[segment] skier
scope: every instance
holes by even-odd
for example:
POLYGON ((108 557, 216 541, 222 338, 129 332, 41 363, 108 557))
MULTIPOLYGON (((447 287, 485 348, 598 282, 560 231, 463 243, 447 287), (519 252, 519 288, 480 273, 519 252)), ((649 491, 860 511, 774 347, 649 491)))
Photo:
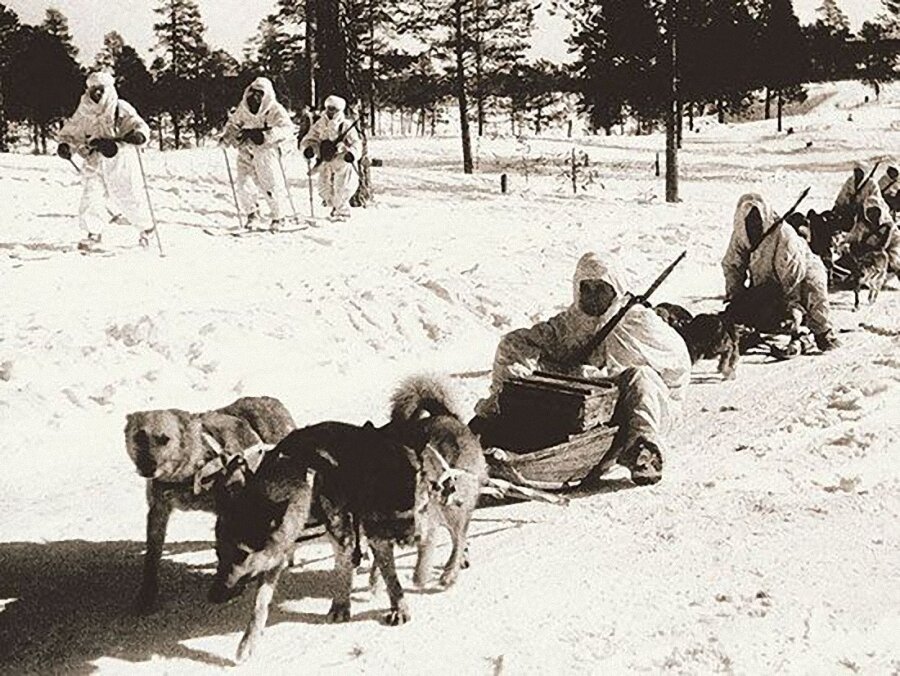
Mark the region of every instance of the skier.
POLYGON ((149 127, 130 104, 118 97, 113 76, 105 72, 94 72, 87 78, 86 89, 74 114, 63 126, 60 132, 57 153, 62 159, 71 160, 74 151, 85 159, 81 170, 83 189, 79 212, 79 223, 86 236, 78 244, 79 249, 85 251, 97 250, 101 242, 103 227, 108 220, 107 201, 116 207, 125 219, 140 230, 139 243, 147 247, 154 229, 147 210, 139 203, 139 189, 138 166, 132 154, 120 152, 120 144, 144 145, 149 137, 149 127))
POLYGON ((617 270, 594 253, 586 253, 578 262, 574 276, 574 302, 568 309, 544 322, 506 334, 499 343, 494 360, 490 395, 476 404, 475 429, 499 413, 498 399, 504 384, 509 378, 526 376, 538 370, 590 377, 606 374, 617 380, 619 395, 613 419, 620 427, 608 452, 582 483, 591 487, 616 462, 628 468, 635 483, 642 485, 657 483, 662 477, 664 438, 677 418, 691 372, 691 363, 684 340, 653 311, 641 305, 631 308, 602 344, 586 357, 581 350, 626 301, 627 287, 617 270))
POLYGON ((324 102, 325 113, 312 126, 299 145, 308 161, 318 156, 316 165, 319 172, 319 193, 327 207, 331 208, 330 219, 346 221, 350 216, 350 201, 359 186, 359 177, 356 163, 358 158, 359 138, 352 125, 345 117, 346 101, 339 96, 331 95, 324 102))
POLYGON ((879 181, 879 188, 882 196, 894 216, 900 211, 900 171, 897 164, 893 164, 887 167, 885 174, 879 181))
MULTIPOLYGON (((744 306, 754 305, 760 317, 775 317, 779 319, 790 313, 792 336, 787 355, 799 355, 801 327, 804 320, 813 333, 816 344, 822 351, 830 350, 840 345, 831 328, 827 290, 827 273, 822 261, 792 227, 777 223, 766 202, 758 194, 746 194, 740 198, 735 212, 733 233, 722 264, 726 285, 726 301, 734 301, 747 291, 746 283, 749 272, 750 292, 760 301, 756 303, 742 302, 744 306)), ((761 318, 754 326, 765 329, 769 321, 761 318)))
POLYGON ((238 153, 236 184, 237 196, 240 208, 246 215, 245 227, 254 228, 259 220, 258 194, 260 190, 270 209, 270 230, 277 230, 283 225, 283 208, 286 186, 281 186, 277 178, 280 174, 280 166, 282 145, 294 136, 294 125, 287 110, 278 102, 271 81, 265 77, 257 77, 245 90, 241 102, 229 117, 219 144, 237 147, 238 153))

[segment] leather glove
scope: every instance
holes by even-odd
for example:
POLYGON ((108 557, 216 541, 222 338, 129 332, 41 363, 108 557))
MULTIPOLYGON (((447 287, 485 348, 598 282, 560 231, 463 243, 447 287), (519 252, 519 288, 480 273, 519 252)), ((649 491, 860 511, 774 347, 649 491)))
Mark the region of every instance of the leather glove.
POLYGON ((106 158, 112 158, 118 153, 118 145, 113 139, 105 138, 97 138, 90 141, 89 146, 91 149, 99 152, 106 158))
POLYGON ((306 159, 313 159, 315 156, 315 151, 313 147, 309 146, 304 149, 303 154, 306 159))
POLYGON ((133 130, 124 136, 122 140, 126 143, 134 145, 140 145, 146 142, 147 139, 143 133, 137 130, 133 130))
POLYGON ((355 161, 355 157, 353 153, 349 151, 344 154, 344 160, 348 163, 352 163, 355 161))
POLYGON ((72 158, 72 153, 70 145, 66 143, 60 143, 57 147, 57 155, 64 160, 68 160, 72 158))
POLYGON ((240 133, 240 138, 241 142, 245 142, 249 141, 257 145, 262 145, 265 139, 264 134, 262 129, 243 129, 240 133))

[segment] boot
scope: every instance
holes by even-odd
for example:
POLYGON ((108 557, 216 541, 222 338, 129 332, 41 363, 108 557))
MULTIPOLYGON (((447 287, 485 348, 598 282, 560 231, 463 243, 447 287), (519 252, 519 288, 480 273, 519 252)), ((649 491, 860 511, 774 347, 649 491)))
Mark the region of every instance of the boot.
POLYGON ((269 228, 270 232, 277 232, 282 229, 284 224, 284 220, 280 218, 273 218, 270 223, 269 228))
POLYGON ((251 230, 255 228, 258 222, 259 218, 257 211, 253 211, 248 214, 245 221, 245 229, 251 230))
POLYGON ((143 248, 148 248, 150 244, 150 238, 153 234, 155 232, 155 228, 150 228, 145 230, 141 231, 139 238, 139 246, 143 248))
POLYGON ((836 337, 831 329, 815 334, 814 338, 817 347, 823 352, 832 350, 840 346, 840 342, 836 337))
POLYGON ((651 485, 660 481, 662 477, 663 460, 661 452, 657 445, 643 437, 639 437, 635 442, 621 457, 619 462, 631 471, 632 481, 639 486, 651 485))
POLYGON ((89 252, 98 249, 101 242, 101 234, 88 233, 87 237, 78 242, 77 247, 79 251, 84 251, 89 252))

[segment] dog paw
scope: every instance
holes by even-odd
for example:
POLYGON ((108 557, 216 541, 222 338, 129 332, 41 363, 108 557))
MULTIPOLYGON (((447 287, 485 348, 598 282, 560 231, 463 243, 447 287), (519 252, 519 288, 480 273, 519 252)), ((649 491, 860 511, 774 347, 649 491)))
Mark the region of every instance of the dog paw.
POLYGON ((384 624, 391 626, 399 626, 404 624, 411 619, 411 615, 405 605, 402 605, 397 608, 393 609, 384 615, 383 620, 384 624))
POLYGON ((242 638, 237 651, 235 659, 235 663, 239 665, 247 662, 251 658, 254 651, 256 639, 252 634, 247 634, 242 638))
POLYGON ((334 600, 326 617, 326 622, 333 624, 349 622, 351 615, 349 603, 340 603, 334 600))

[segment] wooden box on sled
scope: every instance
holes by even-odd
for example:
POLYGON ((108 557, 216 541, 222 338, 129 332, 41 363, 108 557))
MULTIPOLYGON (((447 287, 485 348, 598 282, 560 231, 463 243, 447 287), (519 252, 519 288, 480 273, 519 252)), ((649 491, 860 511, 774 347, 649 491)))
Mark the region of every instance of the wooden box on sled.
POLYGON ((601 459, 611 445, 616 428, 608 426, 619 394, 614 381, 603 379, 588 379, 539 373, 528 377, 512 379, 505 384, 499 399, 500 415, 489 420, 480 431, 491 475, 515 483, 542 489, 564 489, 576 485, 601 459))

